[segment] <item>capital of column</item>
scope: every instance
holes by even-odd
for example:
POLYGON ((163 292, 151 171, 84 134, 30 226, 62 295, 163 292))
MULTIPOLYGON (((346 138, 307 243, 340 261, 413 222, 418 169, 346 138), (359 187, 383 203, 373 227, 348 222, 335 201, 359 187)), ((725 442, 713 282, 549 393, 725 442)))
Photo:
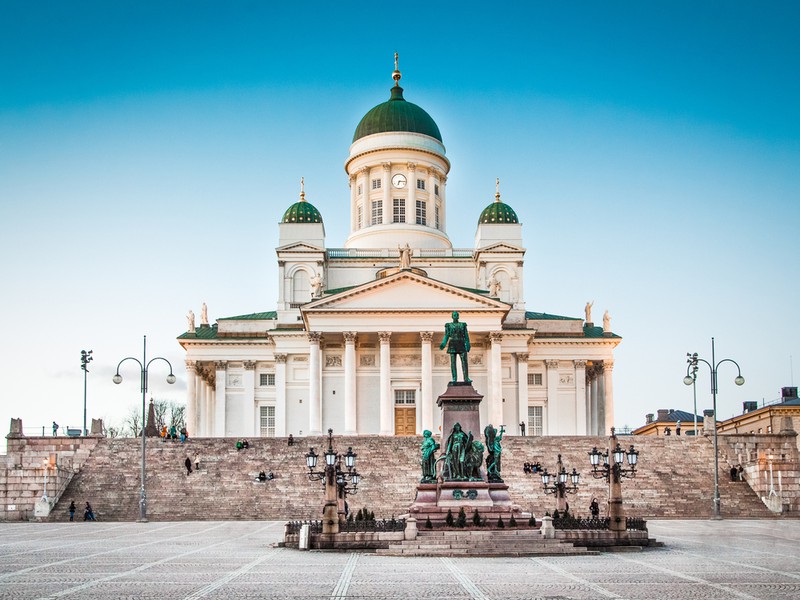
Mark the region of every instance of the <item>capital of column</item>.
POLYGON ((383 171, 386 172, 390 171, 391 167, 391 162, 383 162, 382 165, 383 171))
POLYGON ((358 174, 361 174, 367 178, 370 172, 370 168, 368 167, 363 167, 357 171, 358 174))
POLYGON ((392 332, 385 331, 381 331, 377 333, 381 344, 386 344, 390 343, 392 332))
POLYGON ((313 331, 311 331, 307 333, 309 342, 313 344, 319 344, 322 336, 321 332, 313 331))
POLYGON ((516 353, 516 357, 519 362, 527 362, 529 357, 529 353, 516 353))
POLYGON ((498 331, 493 331, 488 333, 488 336, 491 343, 498 343, 502 342, 503 336, 502 332, 498 331))
POLYGON ((351 331, 349 332, 343 332, 343 336, 346 344, 353 344, 356 342, 357 338, 357 332, 353 332, 351 331))
POLYGON ((196 361, 190 360, 186 360, 185 363, 187 371, 194 372, 198 372, 198 366, 196 361))
POLYGON ((614 365, 614 361, 609 361, 605 360, 607 361, 603 361, 602 366, 604 370, 608 370, 609 371, 613 370, 614 365))
POLYGON ((587 361, 583 360, 575 360, 573 361, 575 368, 580 369, 585 369, 587 361))
POLYGON ((414 172, 415 172, 417 167, 416 163, 410 162, 407 165, 408 170, 413 173, 414 172))
POLYGON ((420 335, 422 342, 429 343, 432 341, 434 333, 429 331, 422 331, 424 332, 420 332, 420 335))
POLYGON ((350 174, 349 177, 349 184, 352 188, 352 186, 355 182, 357 178, 357 175, 355 174, 350 174))
POLYGON ((545 363, 547 369, 557 369, 559 366, 559 361, 557 360, 546 360, 545 363))
POLYGON ((286 363, 287 359, 287 354, 275 354, 274 356, 276 364, 277 363, 282 364, 286 363))
POLYGON ((215 361, 214 366, 215 364, 215 370, 219 371, 221 370, 225 370, 227 366, 227 361, 215 361))
POLYGON ((254 370, 256 366, 256 362, 254 361, 244 361, 243 365, 244 365, 245 370, 254 370))

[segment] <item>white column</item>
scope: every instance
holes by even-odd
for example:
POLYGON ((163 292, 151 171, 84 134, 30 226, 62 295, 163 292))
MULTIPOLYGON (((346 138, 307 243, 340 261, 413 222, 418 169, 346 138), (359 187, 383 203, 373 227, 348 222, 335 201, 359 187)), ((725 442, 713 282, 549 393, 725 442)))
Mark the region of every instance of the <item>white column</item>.
POLYGON ((406 218, 407 222, 415 223, 416 205, 416 163, 409 162, 407 166, 408 170, 408 186, 406 218))
POLYGON ((196 383, 196 366, 194 361, 188 360, 185 361, 187 376, 187 397, 186 420, 186 427, 190 436, 198 435, 197 421, 198 423, 198 403, 196 383))
POLYGON ((557 401, 558 395, 558 380, 559 382, 558 370, 559 362, 556 360, 545 360, 546 367, 547 385, 547 419, 548 435, 554 435, 559 434, 557 401))
POLYGON ((350 174, 349 179, 351 204, 350 213, 350 229, 351 233, 356 230, 357 208, 358 197, 357 190, 358 185, 357 182, 357 174, 350 174))
POLYGON ((611 427, 614 427, 614 410, 612 373, 614 364, 613 361, 606 360, 603 364, 603 379, 604 401, 605 427, 606 434, 610 434, 611 427))
POLYGON ((575 412, 576 418, 575 429, 575 435, 588 435, 586 417, 587 412, 586 399, 586 361, 582 360, 573 361, 575 369, 575 412))
MULTIPOLYGON (((428 194, 427 194, 429 203, 432 208, 434 221, 433 225, 435 226, 435 208, 438 201, 435 192, 435 183, 434 170, 430 167, 427 171, 427 175, 426 186, 428 194)), ((444 231, 444 220, 443 210, 440 209, 440 230, 444 231)))
POLYGON ((383 216, 383 224, 387 224, 391 223, 392 204, 391 201, 391 183, 390 179, 391 171, 391 162, 385 162, 381 164, 383 168, 382 177, 382 194, 383 216))
POLYGON ((212 372, 209 368, 204 374, 204 390, 206 411, 205 409, 206 424, 204 430, 204 435, 207 437, 213 437, 215 433, 215 405, 212 384, 212 372))
POLYGON ((196 365, 197 376, 196 379, 196 388, 198 393, 199 415, 196 435, 199 437, 208 437, 208 427, 209 419, 208 404, 206 388, 206 383, 202 371, 202 367, 196 365))
POLYGON ((355 344, 357 337, 357 332, 344 332, 345 344, 344 366, 345 376, 344 386, 345 390, 344 417, 345 435, 353 435, 357 433, 357 410, 356 387, 356 357, 355 344))
POLYGON ((362 228, 366 225, 369 212, 371 184, 370 173, 369 167, 364 167, 359 172, 362 176, 362 195, 357 199, 356 212, 353 218, 355 223, 354 227, 354 231, 359 228, 358 219, 358 208, 360 205, 362 212, 362 221, 360 225, 362 228))
POLYGON ((322 424, 321 375, 321 355, 320 348, 321 332, 308 332, 309 350, 309 435, 321 435, 322 431, 322 424))
MULTIPOLYGON (((528 353, 516 353, 517 367, 518 391, 518 414, 519 422, 524 422, 526 427, 526 434, 528 426, 528 384, 527 380, 528 374, 528 353)), ((513 431, 517 430, 518 424, 510 430, 513 431)))
POLYGON ((491 344, 490 353, 490 380, 489 409, 488 414, 489 422, 496 427, 504 423, 503 417, 502 394, 502 369, 501 365, 502 347, 502 332, 489 332, 489 339, 491 344))
POLYGON ((378 332, 378 336, 380 340, 380 378, 379 403, 380 413, 380 435, 394 435, 394 414, 391 393, 391 369, 390 365, 391 347, 390 343, 391 337, 391 332, 378 332))
POLYGON ((212 387, 211 382, 209 382, 208 389, 208 394, 210 406, 209 415, 210 415, 208 437, 214 437, 219 434, 219 426, 216 422, 215 416, 216 404, 216 392, 214 387, 212 387))
MULTIPOLYGON (((260 420, 254 417, 255 409, 255 369, 256 363, 253 361, 244 361, 243 364, 245 370, 243 378, 244 400, 244 404, 242 408, 242 419, 246 418, 251 422, 246 426, 243 422, 240 426, 242 435, 252 435, 256 436, 260 435, 260 420)), ((233 435, 239 435, 240 431, 236 431, 233 435)), ((276 436, 277 434, 277 422, 276 424, 276 436)))
POLYGON ((445 174, 441 174, 439 178, 440 180, 440 189, 441 211, 440 215, 441 223, 441 230, 446 232, 446 204, 445 187, 447 178, 445 174))
POLYGON ((287 354, 274 354, 275 366, 275 386, 276 390, 275 407, 276 437, 280 427, 286 434, 287 397, 286 392, 286 384, 287 380, 286 373, 286 368, 287 354))
POLYGON ((226 361, 216 361, 215 366, 216 373, 215 380, 215 416, 214 420, 215 424, 214 430, 217 437, 227 437, 226 410, 226 361))
POLYGON ((591 373, 591 382, 590 386, 592 425, 592 435, 604 435, 602 431, 602 427, 599 422, 599 412, 598 375, 597 366, 593 365, 591 373))
POLYGON ((429 430, 433 432, 433 384, 432 379, 433 375, 432 362, 432 344, 433 332, 428 331, 420 332, 421 342, 421 392, 420 407, 422 420, 421 425, 422 430, 429 430))

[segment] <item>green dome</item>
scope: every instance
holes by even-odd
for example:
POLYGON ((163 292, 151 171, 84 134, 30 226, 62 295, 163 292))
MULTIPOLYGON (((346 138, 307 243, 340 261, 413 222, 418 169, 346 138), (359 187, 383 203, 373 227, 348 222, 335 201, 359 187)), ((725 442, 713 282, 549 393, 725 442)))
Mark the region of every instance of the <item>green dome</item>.
POLYGON ((429 114, 419 106, 406 101, 403 97, 403 88, 395 85, 391 90, 391 96, 389 100, 372 108, 361 120, 355 131, 353 142, 364 137, 377 133, 390 132, 410 132, 422 134, 432 137, 442 142, 442 138, 438 127, 429 114))
POLYGON ((291 205, 284 214, 281 223, 322 223, 322 217, 317 208, 305 200, 301 200, 291 205))
POLYGON ((484 209, 479 218, 479 224, 496 223, 515 224, 519 223, 518 217, 513 209, 508 205, 497 200, 484 209))

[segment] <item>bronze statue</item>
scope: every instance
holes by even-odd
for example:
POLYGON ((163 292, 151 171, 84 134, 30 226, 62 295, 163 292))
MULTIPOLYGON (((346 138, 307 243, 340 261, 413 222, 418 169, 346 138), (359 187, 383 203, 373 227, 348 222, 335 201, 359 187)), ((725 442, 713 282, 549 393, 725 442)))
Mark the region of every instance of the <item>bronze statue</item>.
POLYGON ((502 483, 503 481, 500 475, 501 469, 501 457, 502 451, 501 442, 504 431, 504 426, 501 426, 499 431, 490 424, 484 429, 487 453, 486 461, 488 482, 493 482, 502 483))
POLYGON ((449 481, 462 481, 467 479, 466 464, 467 453, 472 443, 472 434, 469 435, 462 430, 460 423, 455 423, 451 432, 447 440, 444 457, 445 461, 445 469, 447 473, 445 479, 449 481))
POLYGON ((483 462, 483 456, 484 446, 479 440, 473 440, 466 458, 466 476, 469 481, 482 481, 482 478, 480 474, 480 467, 483 462))
POLYGON ((468 354, 470 350, 470 341, 466 323, 459 321, 459 313, 455 310, 452 314, 453 322, 445 324, 445 333, 443 341, 440 345, 440 349, 444 349, 447 345, 447 353, 450 354, 451 366, 452 383, 457 383, 457 377, 456 356, 460 356, 461 360, 464 383, 472 383, 468 376, 468 354))
POLYGON ((420 483, 434 483, 436 480, 436 459, 435 452, 440 448, 440 444, 434 441, 431 431, 425 430, 423 433, 424 438, 422 443, 421 450, 422 458, 421 456, 422 476, 420 483))

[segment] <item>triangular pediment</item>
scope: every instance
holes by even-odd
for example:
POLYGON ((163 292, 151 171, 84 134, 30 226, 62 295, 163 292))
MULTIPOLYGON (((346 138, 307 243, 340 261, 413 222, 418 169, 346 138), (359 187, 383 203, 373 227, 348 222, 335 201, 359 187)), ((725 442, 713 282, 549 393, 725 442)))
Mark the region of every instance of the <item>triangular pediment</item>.
POLYGON ((450 285, 409 271, 403 271, 311 302, 300 309, 310 330, 322 330, 344 326, 345 321, 351 323, 353 328, 361 330, 370 329, 380 330, 392 322, 395 330, 399 327, 412 329, 429 327, 435 323, 438 328, 449 316, 452 311, 457 311, 472 322, 489 327, 499 328, 509 309, 509 305, 480 293, 450 285))
POLYGON ((295 242, 297 243, 292 243, 282 246, 276 248, 276 252, 280 253, 285 252, 323 252, 326 250, 324 248, 312 245, 307 243, 301 242, 295 242))
POLYGON ((475 252, 478 253, 507 253, 511 252, 514 253, 525 252, 524 248, 504 242, 499 242, 486 246, 482 247, 475 252))

